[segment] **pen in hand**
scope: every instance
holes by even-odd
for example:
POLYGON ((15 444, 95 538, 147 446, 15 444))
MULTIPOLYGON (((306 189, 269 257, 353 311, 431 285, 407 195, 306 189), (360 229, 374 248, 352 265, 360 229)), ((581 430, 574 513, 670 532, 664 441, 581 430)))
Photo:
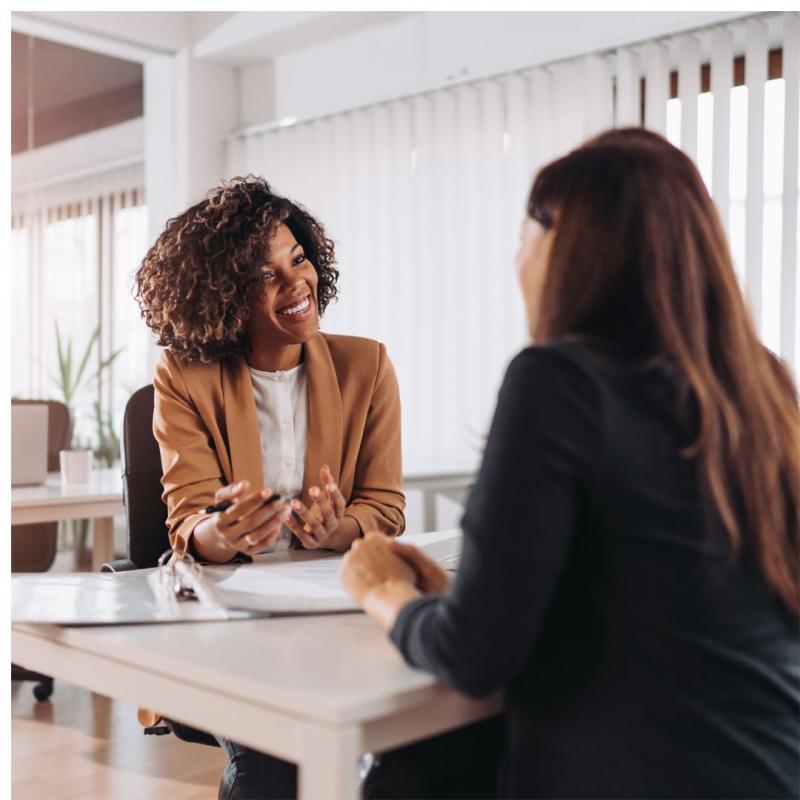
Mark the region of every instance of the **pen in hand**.
MULTIPOLYGON (((205 508, 205 513, 212 513, 225 511, 234 504, 232 501, 224 501, 210 505, 205 508)), ((268 505, 282 498, 280 494, 275 493, 265 500, 263 505, 268 505)))

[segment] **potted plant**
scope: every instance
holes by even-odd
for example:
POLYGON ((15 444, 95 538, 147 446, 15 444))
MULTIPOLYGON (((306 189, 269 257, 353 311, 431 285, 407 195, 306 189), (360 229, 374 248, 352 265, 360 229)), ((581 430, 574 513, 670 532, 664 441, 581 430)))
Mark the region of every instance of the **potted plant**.
MULTIPOLYGON (((76 400, 86 391, 108 370, 124 348, 120 348, 101 361, 94 371, 89 371, 90 358, 99 339, 100 329, 99 324, 91 334, 78 360, 73 359, 73 344, 70 337, 63 343, 57 321, 55 327, 58 374, 51 377, 58 389, 61 399, 69 409, 73 422, 77 419, 76 400)), ((107 466, 112 466, 119 458, 120 452, 119 439, 114 430, 111 416, 104 416, 98 402, 94 406, 95 435, 93 442, 79 435, 77 426, 73 425, 72 440, 69 444, 69 451, 84 451, 107 466)), ((70 525, 77 561, 81 561, 85 554, 89 525, 89 520, 74 520, 70 525)))

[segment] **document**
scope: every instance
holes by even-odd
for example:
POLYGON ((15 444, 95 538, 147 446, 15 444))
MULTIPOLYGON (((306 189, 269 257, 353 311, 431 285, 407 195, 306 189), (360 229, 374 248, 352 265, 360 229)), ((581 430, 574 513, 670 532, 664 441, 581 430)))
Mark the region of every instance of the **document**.
POLYGON ((216 608, 194 601, 188 602, 180 601, 159 590, 155 568, 118 573, 75 573, 59 575, 39 574, 13 575, 11 583, 11 623, 78 625, 132 624, 156 622, 208 621, 249 617, 256 615, 242 612, 216 608))
MULTIPOLYGON (((339 576, 342 554, 291 550, 258 557, 254 563, 206 569, 204 576, 211 584, 220 600, 227 608, 278 613, 312 613, 357 610, 358 606, 341 586, 339 576)), ((416 546, 447 568, 459 557, 461 545, 461 532, 456 530, 402 536, 402 542, 416 546)))

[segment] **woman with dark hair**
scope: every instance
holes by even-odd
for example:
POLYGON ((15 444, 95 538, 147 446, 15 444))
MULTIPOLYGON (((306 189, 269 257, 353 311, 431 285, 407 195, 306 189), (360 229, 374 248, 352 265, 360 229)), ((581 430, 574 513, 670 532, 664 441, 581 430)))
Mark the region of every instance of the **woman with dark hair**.
MULTIPOLYGON (((800 413, 790 374, 759 342, 739 290, 721 223, 699 173, 687 156, 655 133, 634 129, 607 132, 541 170, 532 188, 516 262, 534 344, 512 360, 501 389, 479 476, 463 517, 464 544, 460 568, 451 586, 438 566, 411 547, 369 535, 345 556, 343 583, 369 614, 384 626, 409 663, 472 695, 505 688, 504 738, 498 792, 511 798, 796 797, 800 794, 800 413), (409 564, 418 573, 414 583, 406 577, 409 564)), ((384 762, 424 755, 424 743, 384 757, 384 762)), ((371 797, 392 796, 377 771, 371 797)))
MULTIPOLYGON (((168 224, 145 258, 135 278, 144 319, 165 349, 155 371, 154 433, 160 445, 170 542, 178 556, 190 552, 204 561, 223 562, 290 547, 344 551, 367 530, 397 536, 404 528, 399 397, 396 377, 383 345, 369 339, 322 334, 318 320, 337 292, 334 247, 321 226, 304 208, 274 193, 265 180, 251 177, 226 182, 168 224)), ((296 767, 221 739, 230 759, 220 790, 220 797, 287 797, 295 795, 296 767)))

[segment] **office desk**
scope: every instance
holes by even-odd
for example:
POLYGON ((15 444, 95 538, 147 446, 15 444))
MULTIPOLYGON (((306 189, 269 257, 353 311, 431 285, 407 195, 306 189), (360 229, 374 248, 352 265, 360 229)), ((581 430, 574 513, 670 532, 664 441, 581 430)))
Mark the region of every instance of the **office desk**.
POLYGON ((438 495, 442 494, 458 501, 462 506, 470 487, 474 482, 477 474, 475 470, 430 468, 432 469, 411 469, 403 475, 404 490, 418 490, 422 492, 423 510, 423 532, 438 530, 436 515, 436 499, 438 495))
POLYGON ((363 753, 388 749, 487 717, 501 708, 499 695, 475 701, 436 684, 430 676, 409 668, 376 623, 361 613, 226 622, 74 628, 16 625, 12 627, 12 656, 15 662, 108 696, 159 710, 166 715, 299 764, 299 797, 351 800, 357 796, 359 758, 363 753))
POLYGON ((92 470, 89 484, 62 486, 60 473, 49 473, 45 484, 35 486, 13 487, 11 491, 11 525, 19 525, 77 519, 93 519, 92 566, 93 571, 99 571, 102 564, 113 559, 113 517, 124 512, 122 493, 122 480, 119 468, 92 470))

